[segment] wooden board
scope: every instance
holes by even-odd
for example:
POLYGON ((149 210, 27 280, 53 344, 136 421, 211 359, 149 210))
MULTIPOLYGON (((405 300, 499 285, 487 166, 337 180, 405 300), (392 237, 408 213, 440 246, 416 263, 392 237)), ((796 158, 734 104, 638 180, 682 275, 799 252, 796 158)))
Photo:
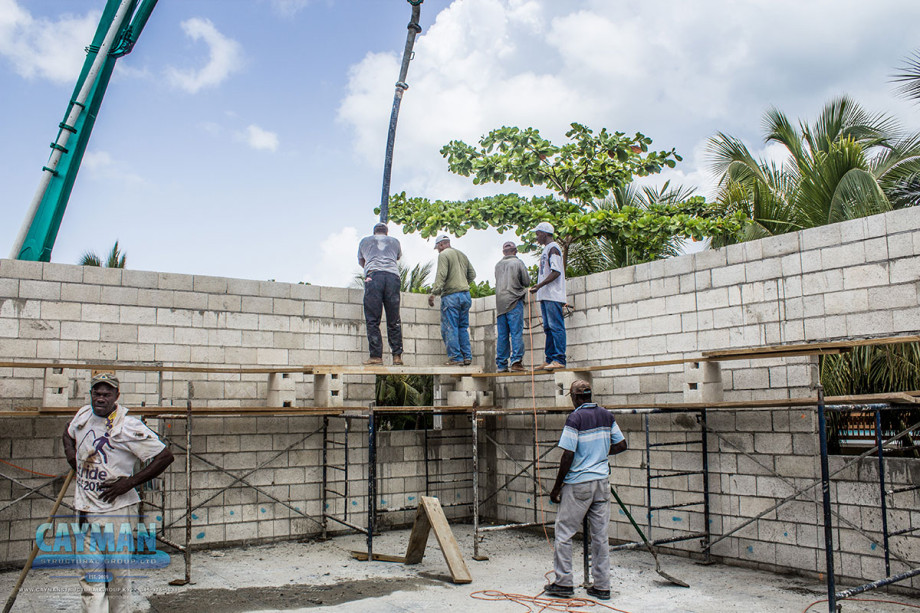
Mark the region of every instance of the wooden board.
POLYGON ((453 582, 459 584, 472 583, 472 577, 460 551, 459 546, 450 528, 449 524, 438 499, 434 497, 422 496, 411 533, 405 558, 406 564, 416 564, 422 561, 430 532, 432 528, 447 563, 453 582))
MULTIPOLYGON (((392 562, 401 563, 406 563, 406 558, 403 556, 397 556, 386 554, 373 553, 373 559, 376 561, 392 562)), ((351 550, 352 557, 360 561, 368 561, 368 556, 367 552, 351 550)))

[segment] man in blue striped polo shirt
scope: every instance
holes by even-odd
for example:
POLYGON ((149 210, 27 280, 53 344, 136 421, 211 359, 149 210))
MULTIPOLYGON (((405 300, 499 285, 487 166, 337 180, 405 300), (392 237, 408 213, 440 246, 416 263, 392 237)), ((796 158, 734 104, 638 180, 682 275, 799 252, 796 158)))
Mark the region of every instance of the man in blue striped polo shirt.
POLYGON ((574 594, 572 568, 572 539, 587 517, 591 540, 591 554, 593 562, 593 585, 586 590, 588 595, 603 600, 610 600, 610 570, 608 534, 610 489, 608 456, 627 450, 627 443, 611 412, 593 402, 591 387, 587 381, 575 380, 570 387, 570 394, 575 410, 568 416, 558 446, 564 450, 555 484, 550 495, 552 502, 559 504, 555 525, 554 564, 555 581, 545 586, 543 591, 548 595, 558 597, 570 597, 574 594))

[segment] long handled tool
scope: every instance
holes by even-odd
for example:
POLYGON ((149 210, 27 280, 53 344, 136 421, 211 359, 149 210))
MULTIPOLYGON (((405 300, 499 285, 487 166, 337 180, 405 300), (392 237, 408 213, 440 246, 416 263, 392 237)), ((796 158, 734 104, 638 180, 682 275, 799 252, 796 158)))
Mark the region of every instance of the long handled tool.
MULTIPOLYGON (((3 613, 9 613, 13 606, 24 581, 39 550, 38 542, 36 542, 14 588, 11 593, 3 610, 3 613)), ((46 522, 51 523, 75 474, 73 469, 68 474, 46 522)))
POLYGON ((661 570, 659 560, 656 551, 637 524, 628 510, 616 492, 612 485, 610 487, 611 492, 618 504, 641 537, 646 547, 655 559, 657 574, 671 583, 678 586, 689 588, 689 584, 668 574, 661 570))

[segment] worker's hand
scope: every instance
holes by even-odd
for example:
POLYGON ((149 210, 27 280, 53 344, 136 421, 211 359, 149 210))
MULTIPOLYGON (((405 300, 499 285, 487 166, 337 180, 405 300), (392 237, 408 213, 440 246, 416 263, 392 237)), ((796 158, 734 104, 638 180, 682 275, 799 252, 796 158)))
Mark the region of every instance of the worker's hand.
POLYGON ((429 295, 428 298, 428 303, 430 307, 433 307, 434 305, 435 300, 434 295, 429 295))
POLYGON ((557 486, 553 488, 550 494, 550 499, 553 503, 558 504, 561 502, 561 487, 557 486))
POLYGON ((126 493, 134 487, 133 480, 129 477, 122 477, 114 481, 109 481, 102 484, 99 489, 101 493, 100 497, 104 502, 111 503, 118 497, 126 493))
POLYGON ((537 294, 535 293, 539 290, 538 286, 534 286, 529 289, 531 294, 537 294))

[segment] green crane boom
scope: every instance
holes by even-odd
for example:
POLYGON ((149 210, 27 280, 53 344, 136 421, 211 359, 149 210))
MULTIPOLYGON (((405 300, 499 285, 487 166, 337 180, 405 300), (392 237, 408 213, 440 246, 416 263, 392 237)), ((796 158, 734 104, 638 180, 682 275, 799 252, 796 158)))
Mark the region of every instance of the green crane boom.
POLYGON ((87 56, 63 121, 59 126, 58 138, 51 145, 52 151, 47 164, 42 169, 42 178, 10 255, 13 260, 50 261, 51 253, 98 112, 117 59, 131 51, 158 0, 108 0, 91 45, 87 49, 87 56))

